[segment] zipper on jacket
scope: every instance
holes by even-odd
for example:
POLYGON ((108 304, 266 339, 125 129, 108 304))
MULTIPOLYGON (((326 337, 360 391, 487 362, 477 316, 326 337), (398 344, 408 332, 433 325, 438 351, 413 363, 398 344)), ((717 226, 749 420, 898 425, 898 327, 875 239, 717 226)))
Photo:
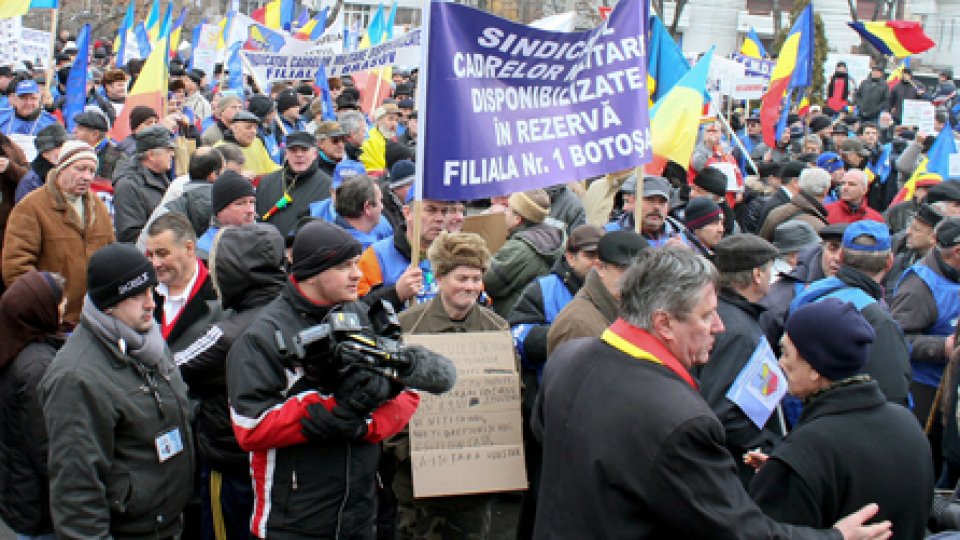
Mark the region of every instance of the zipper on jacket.
POLYGON ((296 472, 295 469, 292 473, 292 490, 295 491, 298 489, 297 478, 296 472))
POLYGON ((350 486, 351 454, 352 447, 351 443, 347 440, 346 445, 347 452, 346 454, 345 477, 345 493, 338 512, 337 523, 335 538, 339 540, 344 510, 348 500, 350 492, 350 486))

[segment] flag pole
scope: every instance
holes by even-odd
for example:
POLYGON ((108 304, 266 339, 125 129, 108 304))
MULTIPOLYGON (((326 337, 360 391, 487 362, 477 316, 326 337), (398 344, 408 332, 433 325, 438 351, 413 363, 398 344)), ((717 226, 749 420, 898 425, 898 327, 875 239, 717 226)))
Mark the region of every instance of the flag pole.
POLYGON ((55 46, 56 42, 56 30, 58 19, 59 10, 58 7, 54 7, 51 12, 50 43, 50 49, 47 61, 46 91, 49 93, 54 73, 55 46))
POLYGON ((730 135, 732 139, 743 154, 747 161, 753 169, 755 173, 759 173, 759 170, 749 153, 738 136, 732 129, 726 118, 718 106, 717 111, 718 117, 724 127, 730 135))

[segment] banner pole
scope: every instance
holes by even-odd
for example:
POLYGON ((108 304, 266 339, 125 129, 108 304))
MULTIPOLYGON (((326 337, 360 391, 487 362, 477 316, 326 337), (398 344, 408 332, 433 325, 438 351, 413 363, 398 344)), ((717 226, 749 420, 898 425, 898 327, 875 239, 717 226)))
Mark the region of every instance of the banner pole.
MULTIPOLYGON (((242 51, 237 54, 239 54, 244 70, 249 72, 261 93, 267 94, 263 84, 259 79, 253 67, 249 64, 249 60, 244 55, 242 51)), ((274 123, 278 125, 284 137, 288 136, 288 133, 282 121, 279 120, 274 123)))
POLYGON ((420 79, 415 96, 421 130, 418 136, 419 140, 416 151, 416 179, 412 188, 415 190, 411 210, 413 217, 411 247, 411 267, 418 267, 420 261, 422 226, 422 204, 426 175, 424 170, 425 164, 425 151, 427 132, 427 97, 429 89, 430 16, 432 9, 432 0, 422 0, 421 6, 422 36, 420 58, 420 79))
POLYGON ((56 7, 51 10, 50 25, 50 49, 47 61, 46 91, 49 93, 51 86, 53 77, 55 72, 54 67, 56 36, 56 30, 58 19, 59 9, 56 7))

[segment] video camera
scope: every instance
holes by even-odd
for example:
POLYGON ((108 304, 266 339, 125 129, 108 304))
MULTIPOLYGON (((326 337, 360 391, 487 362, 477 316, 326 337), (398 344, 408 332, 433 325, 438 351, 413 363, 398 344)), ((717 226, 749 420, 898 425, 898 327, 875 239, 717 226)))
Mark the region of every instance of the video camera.
POLYGON ((357 314, 339 309, 334 309, 327 315, 322 323, 303 330, 293 337, 291 361, 303 367, 309 377, 323 381, 338 380, 355 369, 364 369, 378 373, 392 380, 397 380, 401 373, 410 369, 410 363, 403 358, 404 347, 399 341, 401 330, 394 308, 386 301, 370 308, 371 327, 363 327, 357 314))

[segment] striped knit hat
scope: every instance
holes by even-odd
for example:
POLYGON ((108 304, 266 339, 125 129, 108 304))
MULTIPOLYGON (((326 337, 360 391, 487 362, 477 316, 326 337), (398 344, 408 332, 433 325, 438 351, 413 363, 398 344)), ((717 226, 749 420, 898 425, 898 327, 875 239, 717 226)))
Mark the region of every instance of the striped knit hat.
POLYGON ((98 158, 96 153, 93 148, 84 142, 76 140, 69 140, 63 144, 61 148, 57 165, 52 169, 51 173, 55 177, 68 166, 77 161, 86 159, 98 164, 98 158))

